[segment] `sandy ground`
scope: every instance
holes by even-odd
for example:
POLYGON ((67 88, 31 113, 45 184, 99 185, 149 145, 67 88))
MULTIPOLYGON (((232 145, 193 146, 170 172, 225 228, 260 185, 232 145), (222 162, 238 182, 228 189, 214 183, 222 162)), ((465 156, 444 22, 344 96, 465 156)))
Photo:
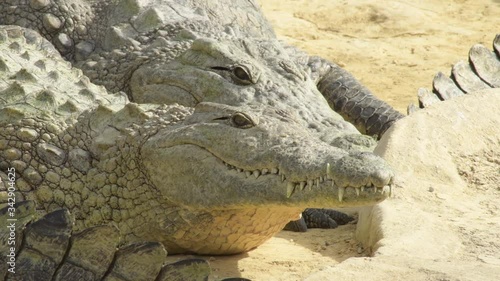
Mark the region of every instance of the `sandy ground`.
MULTIPOLYGON (((385 142, 379 150, 401 175, 399 184, 401 188, 395 196, 373 209, 368 208, 359 214, 365 228, 358 228, 353 224, 333 230, 311 230, 307 233, 282 232, 257 249, 241 255, 209 258, 214 271, 212 279, 240 276, 256 280, 365 280, 500 280, 500 245, 500 192, 498 186, 500 170, 499 130, 474 132, 470 125, 481 121, 473 118, 481 118, 465 108, 463 115, 452 117, 440 127, 412 132, 412 126, 422 126, 427 122, 439 123, 448 116, 439 116, 439 111, 423 113, 411 120, 385 142), (455 132, 462 120, 466 124, 462 133, 455 132), (434 135, 436 129, 449 135, 434 135), (468 141, 470 133, 476 135, 468 141)), ((451 65, 461 59, 467 59, 468 50, 475 42, 490 47, 495 34, 500 32, 500 1, 485 0, 425 1, 361 0, 357 1, 291 0, 261 1, 261 6, 280 38, 309 52, 334 61, 347 69, 378 96, 405 114, 408 103, 416 101, 416 92, 419 87, 431 88, 433 76, 439 71, 449 74, 451 65)), ((497 104, 483 121, 485 127, 500 127, 499 108, 500 100, 496 99, 497 104)), ((185 258, 185 256, 171 256, 171 261, 185 258)), ((477 103, 476 110, 484 110, 477 103)))
POLYGON ((468 50, 473 44, 481 43, 490 48, 495 34, 500 32, 500 0, 450 0, 442 1, 426 0, 420 1, 398 0, 359 0, 355 1, 311 0, 260 0, 262 8, 280 38, 306 51, 310 54, 324 57, 337 63, 349 71, 377 95, 403 113, 410 102, 414 102, 418 87, 431 87, 434 76, 439 70, 448 75, 452 64, 462 59, 467 59, 468 50))

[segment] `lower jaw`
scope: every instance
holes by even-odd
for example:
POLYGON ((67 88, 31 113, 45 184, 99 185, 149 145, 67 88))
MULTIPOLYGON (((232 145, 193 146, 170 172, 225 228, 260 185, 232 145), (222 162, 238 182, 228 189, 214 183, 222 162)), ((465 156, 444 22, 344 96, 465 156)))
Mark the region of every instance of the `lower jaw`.
POLYGON ((236 254, 248 251, 262 244, 281 230, 289 221, 298 219, 302 209, 283 207, 267 207, 269 208, 221 210, 199 213, 195 222, 190 215, 191 223, 184 218, 184 225, 176 225, 177 231, 171 235, 163 242, 165 245, 169 254, 191 253, 203 255, 221 255, 236 254))

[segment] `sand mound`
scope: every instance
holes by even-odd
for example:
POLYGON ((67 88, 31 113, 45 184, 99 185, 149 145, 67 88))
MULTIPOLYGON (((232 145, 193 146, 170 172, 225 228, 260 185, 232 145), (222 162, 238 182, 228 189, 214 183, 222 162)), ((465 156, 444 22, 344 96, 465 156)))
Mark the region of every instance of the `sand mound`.
POLYGON ((500 90, 495 89, 441 103, 429 109, 420 111, 400 121, 386 133, 376 149, 395 169, 398 175, 397 184, 400 188, 396 190, 394 197, 360 214, 357 233, 359 239, 372 248, 374 257, 351 259, 313 275, 306 280, 328 280, 332 276, 344 280, 382 280, 403 278, 409 280, 496 280, 500 274, 500 171, 500 90))

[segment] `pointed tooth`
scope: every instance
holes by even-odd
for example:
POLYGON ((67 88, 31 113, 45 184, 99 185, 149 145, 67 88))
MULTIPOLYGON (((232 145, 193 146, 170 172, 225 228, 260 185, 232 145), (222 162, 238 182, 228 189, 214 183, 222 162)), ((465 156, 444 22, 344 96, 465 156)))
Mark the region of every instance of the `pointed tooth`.
POLYGON ((266 168, 264 168, 262 171, 262 175, 265 175, 270 171, 266 168))
POLYGON ((345 192, 345 187, 339 187, 338 190, 338 198, 339 202, 342 202, 343 201, 343 197, 345 192))
POLYGON ((359 198, 360 194, 360 188, 357 187, 355 188, 356 194, 359 198))
POLYGON ((284 174, 281 175, 282 179, 282 182, 284 182, 286 178, 284 174))
POLYGON ((382 194, 387 193, 388 193, 390 197, 391 193, 391 189, 392 189, 390 185, 387 185, 383 187, 382 190, 382 194))
POLYGON ((237 171, 241 173, 242 172, 244 171, 240 168, 238 168, 237 171))
POLYGON ((316 185, 318 189, 320 185, 320 181, 318 177, 316 180, 316 185))
POLYGON ((301 182, 300 183, 300 189, 301 191, 304 190, 306 184, 307 183, 303 181, 301 182))
POLYGON ((278 170, 278 175, 282 175, 282 171, 280 170, 278 170))
POLYGON ((327 163, 326 170, 326 177, 332 179, 331 172, 331 167, 330 163, 327 163))
POLYGON ((374 185, 373 187, 373 193, 375 194, 377 191, 377 189, 374 185))
POLYGON ((363 186, 360 188, 362 193, 363 192, 364 192, 365 187, 363 186))
POLYGON ((252 175, 252 172, 250 171, 245 171, 246 177, 248 177, 252 175))
POLYGON ((253 173, 253 175, 256 177, 254 178, 258 178, 260 175, 260 171, 259 170, 255 170, 253 173))
POLYGON ((287 198, 290 198, 293 193, 295 189, 295 184, 291 183, 293 182, 288 182, 287 185, 287 198))
POLYGON ((279 172, 277 168, 272 168, 271 171, 272 174, 277 174, 279 172))
POLYGON ((320 179, 320 183, 323 183, 324 182, 324 178, 325 177, 321 176, 318 178, 320 179))
POLYGON ((312 180, 308 180, 307 185, 308 189, 311 190, 314 183, 314 181, 312 180))

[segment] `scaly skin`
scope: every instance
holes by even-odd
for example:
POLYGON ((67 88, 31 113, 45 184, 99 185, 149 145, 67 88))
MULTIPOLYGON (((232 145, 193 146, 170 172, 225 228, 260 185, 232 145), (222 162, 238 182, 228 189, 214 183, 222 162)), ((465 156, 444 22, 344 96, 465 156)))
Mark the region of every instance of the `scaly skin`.
POLYGON ((0 24, 16 24, 36 30, 53 43, 61 53, 83 71, 93 82, 104 86, 111 91, 125 91, 132 101, 140 103, 177 103, 188 106, 204 101, 215 102, 237 106, 244 104, 265 104, 295 112, 308 130, 318 134, 329 144, 358 148, 358 143, 370 142, 358 134, 354 128, 328 109, 328 105, 321 96, 325 96, 335 110, 364 133, 380 137, 385 129, 402 116, 385 103, 377 99, 347 72, 339 73, 336 64, 306 54, 277 40, 271 27, 254 1, 239 0, 197 1, 171 1, 159 3, 140 0, 122 0, 110 1, 32 0, 14 5, 8 1, 0 5, 0 24), (357 135, 353 145, 334 138, 353 134, 357 135), (250 79, 246 81, 236 78, 235 71, 245 72, 250 79), (340 99, 353 106, 337 106, 340 99))
POLYGON ((418 107, 412 104, 408 108, 409 113, 414 111, 420 108, 424 108, 432 105, 433 103, 470 93, 484 89, 500 87, 500 34, 497 34, 493 41, 493 51, 488 50, 484 45, 477 44, 472 47, 469 52, 469 58, 468 63, 462 60, 454 64, 452 68, 450 77, 446 77, 441 71, 433 78, 433 88, 432 92, 425 88, 418 89, 418 107))
MULTIPOLYGON (((61 239, 68 242, 72 232, 80 232, 95 226, 113 224, 118 227, 122 246, 129 243, 159 242, 171 253, 227 254, 243 252, 258 246, 280 230, 306 207, 353 206, 372 204, 386 198, 383 188, 392 183, 393 173, 382 159, 368 152, 350 152, 327 144, 304 128, 301 121, 288 111, 265 105, 232 106, 201 101, 194 108, 176 105, 141 104, 131 103, 122 95, 108 94, 105 89, 94 85, 58 55, 47 42, 32 31, 13 26, 0 28, 0 117, 0 167, 4 172, 13 167, 16 171, 16 200, 34 202, 39 214, 49 214, 72 228, 62 226, 61 239), (53 213, 62 208, 70 213, 53 213)), ((24 240, 23 245, 37 247, 52 253, 45 242, 39 245, 39 235, 31 242, 24 240)), ((28 256, 25 266, 36 264, 43 267, 34 257, 28 256)), ((2 198, 9 197, 6 186, 2 186, 2 198)), ((53 269, 62 259, 53 259, 54 263, 46 267, 53 269)), ((45 223, 32 223, 42 226, 42 232, 49 231, 45 223)), ((7 182, 9 177, 2 173, 3 180, 7 182)), ((55 241, 50 237, 48 244, 52 245, 55 241)), ((65 253, 62 245, 59 252, 65 253)))
POLYGON ((111 91, 125 91, 131 100, 138 103, 180 104, 191 107, 200 102, 207 101, 237 106, 247 104, 266 104, 293 113, 307 130, 328 144, 348 150, 370 151, 375 145, 374 139, 359 134, 358 129, 364 134, 379 138, 390 125, 404 116, 373 95, 348 73, 331 62, 308 55, 277 40, 272 28, 254 1, 238 0, 198 1, 156 1, 134 0, 81 1, 65 0, 33 0, 19 3, 10 1, 0 3, 0 24, 15 24, 36 30, 55 45, 61 54, 84 72, 93 82, 104 86, 111 91), (237 79, 236 71, 250 79, 237 79))

